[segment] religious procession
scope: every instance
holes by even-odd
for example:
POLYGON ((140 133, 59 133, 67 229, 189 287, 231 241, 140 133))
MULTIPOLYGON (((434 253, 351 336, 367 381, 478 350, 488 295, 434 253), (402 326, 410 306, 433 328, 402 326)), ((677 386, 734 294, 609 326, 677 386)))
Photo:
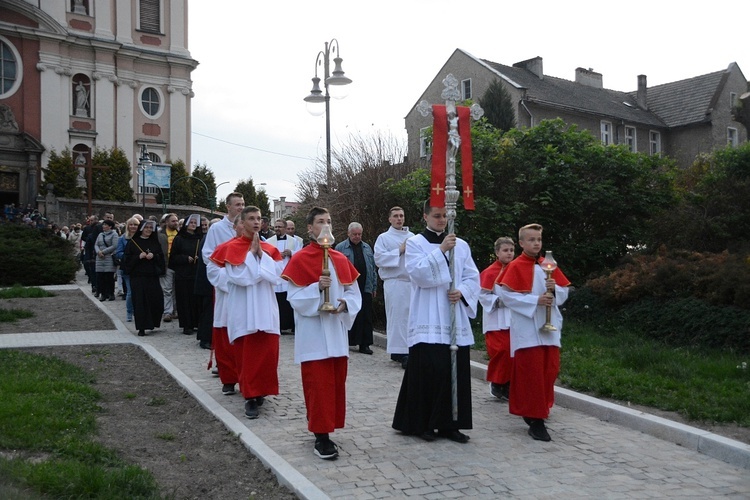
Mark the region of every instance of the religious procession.
POLYGON ((464 208, 473 209, 469 123, 481 115, 481 109, 457 107, 449 95, 445 105, 423 106, 435 119, 431 198, 423 204, 424 232, 414 235, 405 224, 407 215, 401 206, 392 206, 387 215, 390 228, 378 236, 373 248, 362 240, 362 224, 348 221, 346 241, 334 242, 332 215, 326 207, 314 207, 305 215, 308 242, 288 231, 288 222, 276 220, 272 233, 259 207, 246 206, 240 192, 226 197, 227 216, 211 224, 194 251, 214 292, 212 305, 206 301, 200 308, 212 312, 210 344, 224 395, 242 394, 247 419, 258 419, 267 397, 278 395, 279 338, 282 333, 294 334, 294 362, 300 365, 308 431, 314 435, 313 454, 324 460, 335 460, 340 454, 331 435, 346 424, 346 380, 350 352, 372 356, 373 332, 372 312, 378 277, 383 281, 386 321, 387 354, 405 370, 391 425, 395 431, 430 442, 440 439, 467 444, 472 423, 470 347, 474 342, 471 323, 482 303, 482 322, 490 358, 487 378, 491 395, 508 403, 508 411, 526 421, 529 436, 535 440, 551 441, 544 422, 554 401, 554 385, 560 366, 561 306, 568 297, 569 282, 548 251, 542 258, 542 225, 531 223, 520 228, 517 235, 522 254, 515 258, 515 238, 503 235, 495 243, 496 262, 480 273, 474 263, 470 246, 453 231, 457 203, 456 158, 461 151, 464 208))

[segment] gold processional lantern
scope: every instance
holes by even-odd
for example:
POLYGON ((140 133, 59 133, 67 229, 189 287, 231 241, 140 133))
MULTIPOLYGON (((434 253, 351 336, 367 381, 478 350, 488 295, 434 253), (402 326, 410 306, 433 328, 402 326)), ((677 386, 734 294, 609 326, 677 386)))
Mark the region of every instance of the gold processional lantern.
MULTIPOLYGON (((557 263, 553 257, 551 251, 546 251, 545 256, 541 264, 541 266, 546 275, 546 279, 550 279, 551 275, 557 268, 557 263)), ((548 333, 558 330, 551 322, 551 306, 546 306, 546 322, 540 329, 540 333, 548 333)), ((548 290, 546 295, 554 297, 554 295, 548 290)))
MULTIPOLYGON (((328 249, 332 246, 335 241, 335 239, 331 231, 331 226, 328 224, 324 224, 320 233, 317 238, 317 243, 320 244, 323 249, 322 276, 330 276, 330 270, 328 264, 328 249)), ((319 311, 326 311, 331 312, 336 310, 336 307, 330 303, 329 288, 324 288, 324 303, 319 307, 319 311)))

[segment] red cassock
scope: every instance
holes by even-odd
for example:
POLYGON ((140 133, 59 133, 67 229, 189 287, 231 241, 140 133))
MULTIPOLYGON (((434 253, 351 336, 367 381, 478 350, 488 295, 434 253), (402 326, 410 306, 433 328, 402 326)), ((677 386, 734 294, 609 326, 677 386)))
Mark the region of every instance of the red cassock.
MULTIPOLYGON (((345 385, 348 369, 348 357, 343 356, 301 362, 301 373, 309 431, 318 434, 330 433, 339 428, 343 428, 345 424, 346 390, 345 385)), ((320 280, 324 253, 322 247, 315 242, 313 242, 296 253, 281 275, 299 287, 306 287, 320 280)), ((355 282, 359 274, 349 260, 339 252, 329 249, 328 254, 334 268, 339 283, 350 285, 355 282)))
MULTIPOLYGON (((485 333, 485 343, 489 360, 487 369, 486 380, 495 384, 505 384, 510 382, 511 374, 511 367, 512 359, 510 355, 510 333, 508 328, 499 330, 490 330, 485 333)), ((493 292, 495 284, 499 284, 500 278, 504 269, 508 269, 501 262, 495 261, 480 273, 480 285, 483 290, 493 292)))
MULTIPOLYGON (((509 409, 511 414, 538 419, 546 419, 554 402, 554 383, 558 375, 560 366, 560 347, 540 345, 516 350, 513 358, 511 378, 509 409)), ((536 259, 525 254, 522 254, 507 266, 500 279, 501 284, 516 292, 531 293, 536 264, 542 262, 542 258, 536 259)), ((570 282, 558 267, 551 275, 558 286, 569 286, 570 282)))
MULTIPOLYGON (((261 331, 257 331, 238 337, 235 341, 233 346, 227 346, 234 356, 236 375, 240 390, 245 399, 278 394, 278 374, 279 338, 278 334, 261 331)), ((217 247, 210 259, 223 268, 228 264, 235 266, 243 264, 252 245, 252 240, 243 235, 217 247)), ((263 251, 275 261, 282 261, 282 256, 276 247, 261 241, 260 246, 263 251)), ((219 371, 223 384, 222 369, 220 364, 219 371)), ((222 332, 226 338, 226 332, 222 332)), ((217 363, 219 357, 217 353, 217 363)))

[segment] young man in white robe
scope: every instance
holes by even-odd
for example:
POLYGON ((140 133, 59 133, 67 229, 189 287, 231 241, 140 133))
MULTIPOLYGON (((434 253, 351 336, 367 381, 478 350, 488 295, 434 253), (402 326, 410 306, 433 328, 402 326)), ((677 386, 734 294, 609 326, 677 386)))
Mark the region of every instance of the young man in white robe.
POLYGON ((472 428, 470 357, 469 350, 474 341, 470 318, 476 317, 478 296, 480 290, 479 273, 473 261, 469 245, 454 234, 446 234, 447 217, 445 208, 430 207, 428 201, 423 212, 427 227, 424 232, 407 240, 405 265, 411 281, 411 299, 407 340, 409 347, 409 359, 398 398, 392 427, 408 435, 416 435, 429 442, 442 437, 465 444, 470 438, 459 430, 472 428), (457 419, 453 420, 452 403, 451 351, 451 306, 455 306, 455 323, 457 351, 457 419), (448 255, 452 248, 454 253, 455 290, 449 290, 452 282, 448 255))
MULTIPOLYGON (((226 197, 225 202, 227 209, 227 213, 224 218, 210 226, 205 238, 202 254, 203 261, 207 263, 207 273, 211 282, 211 271, 209 264, 211 256, 219 245, 241 235, 242 229, 240 225, 238 234, 236 224, 245 205, 243 194, 234 191, 226 197)), ((219 376, 223 386, 221 391, 225 395, 235 394, 235 385, 238 381, 232 352, 226 332, 226 323, 224 319, 218 322, 214 319, 214 329, 212 333, 211 345, 216 357, 219 376), (225 366, 225 374, 221 372, 221 366, 225 366)), ((214 315, 218 314, 216 307, 216 295, 214 301, 214 315)), ((216 285, 212 282, 216 293, 216 285)))
POLYGON ((345 425, 346 395, 345 383, 347 374, 349 349, 348 334, 361 307, 361 296, 357 282, 358 272, 344 255, 332 249, 328 250, 328 267, 331 276, 322 275, 324 250, 316 241, 324 227, 331 224, 330 214, 325 208, 315 207, 307 214, 308 232, 312 235, 313 241, 294 255, 282 274, 283 278, 289 281, 288 298, 295 312, 295 362, 300 364, 309 431, 315 434, 314 454, 322 459, 331 460, 338 458, 338 448, 328 435, 345 425), (320 311, 320 307, 324 302, 325 290, 328 290, 330 304, 337 308, 332 312, 320 311))
POLYGON ((211 258, 218 266, 225 266, 229 291, 226 298, 227 306, 227 332, 230 342, 239 356, 238 365, 240 391, 245 399, 245 416, 251 420, 259 417, 259 408, 267 395, 278 395, 279 318, 274 289, 280 278, 282 257, 275 247, 260 240, 261 212, 257 207, 249 206, 242 210, 243 236, 232 240, 215 251, 211 258))
POLYGON ((401 207, 392 207, 389 212, 388 220, 391 225, 387 231, 379 235, 374 245, 374 257, 379 275, 384 283, 386 322, 387 350, 392 360, 401 363, 402 368, 406 368, 408 359, 407 331, 409 312, 409 305, 411 289, 410 281, 405 265, 405 258, 406 240, 414 235, 405 225, 405 213, 401 207))
MULTIPOLYGON (((222 394, 229 396, 236 393, 235 386, 239 380, 236 357, 233 347, 229 342, 227 331, 227 296, 229 292, 229 287, 227 279, 226 268, 218 265, 209 258, 206 262, 206 269, 207 277, 214 289, 213 315, 212 324, 212 349, 215 355, 218 373, 222 386, 222 394)), ((243 231, 242 218, 237 214, 234 225, 235 237, 241 237, 243 231)), ((232 238, 215 247, 219 254, 223 253, 222 246, 227 244, 232 238)))

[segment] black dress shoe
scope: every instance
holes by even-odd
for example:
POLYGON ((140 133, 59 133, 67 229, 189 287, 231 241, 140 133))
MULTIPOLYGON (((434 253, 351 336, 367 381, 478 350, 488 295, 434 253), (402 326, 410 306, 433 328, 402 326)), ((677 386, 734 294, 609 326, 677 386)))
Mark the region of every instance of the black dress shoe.
POLYGON ((438 430, 438 436, 441 437, 446 438, 452 441, 463 444, 468 442, 470 438, 469 436, 464 434, 457 430, 438 430))
POLYGON ((373 354, 373 351, 368 347, 360 347, 359 350, 359 352, 364 354, 371 355, 373 354))
POLYGON ((542 441, 547 442, 551 441, 551 438, 547 431, 543 419, 534 419, 531 423, 529 427, 528 433, 534 440, 538 440, 542 441))
POLYGON ((209 350, 211 349, 211 345, 209 342, 201 341, 199 345, 200 345, 200 348, 209 350))
POLYGON ((416 436, 423 440, 429 442, 435 441, 437 438, 437 436, 433 430, 427 430, 429 431, 425 431, 422 433, 416 436))

